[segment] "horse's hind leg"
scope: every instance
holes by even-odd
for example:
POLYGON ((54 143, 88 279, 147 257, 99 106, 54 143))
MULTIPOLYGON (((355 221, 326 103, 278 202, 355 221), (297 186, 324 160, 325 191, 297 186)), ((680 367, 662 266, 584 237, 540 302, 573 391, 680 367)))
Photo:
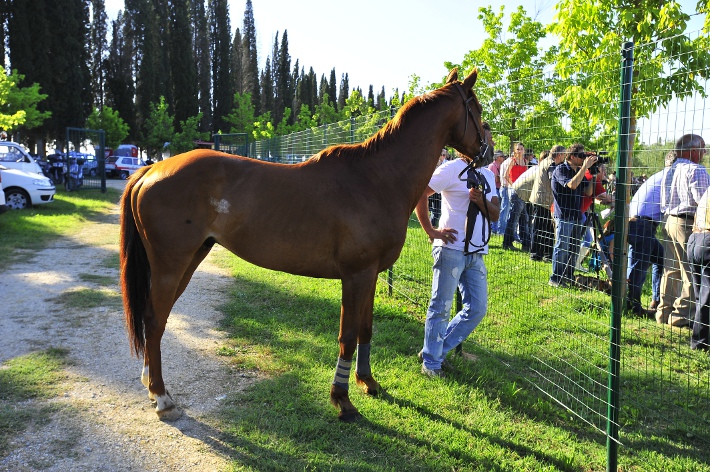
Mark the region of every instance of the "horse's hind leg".
POLYGON ((363 389, 364 392, 370 395, 376 396, 381 390, 379 383, 373 378, 370 363, 370 349, 372 336, 373 314, 374 297, 376 286, 376 279, 375 279, 366 299, 366 304, 363 309, 363 311, 358 338, 356 362, 356 384, 363 389))
POLYGON ((149 303, 149 314, 146 318, 150 323, 146 322, 146 347, 143 370, 141 376, 141 381, 148 389, 148 397, 156 403, 156 412, 161 420, 174 420, 181 416, 180 411, 164 385, 162 374, 162 366, 160 344, 170 312, 174 304, 186 288, 194 272, 207 255, 212 245, 203 245, 195 254, 188 267, 177 285, 177 289, 173 289, 174 277, 160 278, 165 283, 159 288, 159 284, 153 284, 151 291, 151 303, 149 303))
POLYGON ((352 275, 344 276, 342 280, 342 301, 339 338, 340 350, 334 378, 330 393, 331 404, 340 409, 339 419, 348 422, 354 421, 361 415, 349 399, 348 392, 349 376, 353 355, 355 351, 365 308, 372 305, 371 299, 374 294, 372 289, 376 281, 377 273, 376 268, 352 275))

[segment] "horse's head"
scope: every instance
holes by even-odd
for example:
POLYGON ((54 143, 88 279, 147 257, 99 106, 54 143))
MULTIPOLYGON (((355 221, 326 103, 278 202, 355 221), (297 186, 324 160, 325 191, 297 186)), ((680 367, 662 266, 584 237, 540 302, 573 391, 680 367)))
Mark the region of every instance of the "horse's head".
POLYGON ((492 155, 493 150, 489 143, 490 139, 483 127, 482 120, 482 108, 475 94, 472 89, 477 79, 478 71, 476 67, 462 82, 458 80, 458 68, 453 68, 447 77, 446 86, 454 96, 460 98, 460 102, 463 107, 460 122, 452 135, 451 142, 447 144, 475 162, 486 162, 492 155))

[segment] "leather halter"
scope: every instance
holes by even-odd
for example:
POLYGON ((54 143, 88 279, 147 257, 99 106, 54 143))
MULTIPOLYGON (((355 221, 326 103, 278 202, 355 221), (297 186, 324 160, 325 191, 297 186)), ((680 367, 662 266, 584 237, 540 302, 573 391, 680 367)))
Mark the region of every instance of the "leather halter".
POLYGON ((473 160, 474 162, 484 157, 488 149, 488 144, 485 140, 483 131, 471 109, 470 104, 474 97, 465 98, 467 97, 460 84, 456 82, 455 87, 458 91, 463 99, 465 109, 465 126, 462 141, 465 137, 467 130, 469 115, 470 115, 475 126, 479 139, 480 146, 479 147, 479 154, 473 160))

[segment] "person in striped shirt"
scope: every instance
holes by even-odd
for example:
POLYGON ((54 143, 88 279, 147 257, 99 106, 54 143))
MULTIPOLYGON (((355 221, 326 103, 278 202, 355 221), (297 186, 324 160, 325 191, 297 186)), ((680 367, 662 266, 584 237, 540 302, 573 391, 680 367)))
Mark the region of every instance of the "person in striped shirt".
POLYGON ((695 134, 686 134, 677 141, 675 147, 676 159, 671 166, 664 168, 661 191, 661 210, 664 216, 664 251, 666 259, 660 289, 660 302, 655 315, 657 323, 680 327, 689 325, 695 314, 695 297, 686 248, 690 236, 698 203, 710 185, 710 177, 706 169, 700 163, 706 151, 704 138, 695 134))

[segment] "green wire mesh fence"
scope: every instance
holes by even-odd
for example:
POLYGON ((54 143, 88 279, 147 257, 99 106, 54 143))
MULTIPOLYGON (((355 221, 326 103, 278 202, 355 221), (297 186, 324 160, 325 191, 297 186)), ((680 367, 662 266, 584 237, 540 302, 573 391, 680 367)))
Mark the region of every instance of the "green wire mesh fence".
MULTIPOLYGON (((514 252, 502 250, 502 235, 492 235, 488 257, 489 313, 464 347, 493 355, 511 370, 606 438, 610 452, 609 466, 616 464, 616 446, 642 447, 670 455, 685 453, 702 463, 710 460, 710 359, 705 351, 690 350, 690 330, 657 323, 653 316, 637 316, 625 310, 627 213, 624 206, 648 177, 663 170, 677 138, 687 133, 708 134, 710 116, 707 112, 708 45, 690 47, 684 37, 672 42, 634 45, 629 80, 623 81, 624 47, 614 56, 597 56, 584 63, 495 84, 477 84, 476 91, 498 147, 508 154, 514 142, 522 142, 536 157, 553 146, 583 143, 586 150, 608 152, 609 161, 601 173, 607 194, 615 198, 617 208, 595 204, 588 213, 588 255, 577 272, 578 287, 562 288, 547 285, 551 270, 549 262, 532 260, 519 244, 514 252), (609 274, 600 266, 600 252, 612 257, 609 274), (625 112, 619 113, 624 86, 631 96, 625 112), (613 236, 602 233, 601 224, 612 220, 613 236), (609 293, 616 293, 614 311, 609 293)), ((249 144, 249 157, 294 164, 331 145, 359 143, 373 134, 392 117, 394 109, 249 144)), ((431 285, 431 244, 413 215, 399 260, 380 276, 391 292, 414 301, 425 312, 431 285)), ((652 300, 651 268, 641 294, 645 306, 652 300)), ((668 238, 659 221, 657 237, 665 243, 668 238)), ((677 258, 666 252, 665 265, 671 265, 677 258)), ((531 214, 541 210, 527 204, 531 214)))

